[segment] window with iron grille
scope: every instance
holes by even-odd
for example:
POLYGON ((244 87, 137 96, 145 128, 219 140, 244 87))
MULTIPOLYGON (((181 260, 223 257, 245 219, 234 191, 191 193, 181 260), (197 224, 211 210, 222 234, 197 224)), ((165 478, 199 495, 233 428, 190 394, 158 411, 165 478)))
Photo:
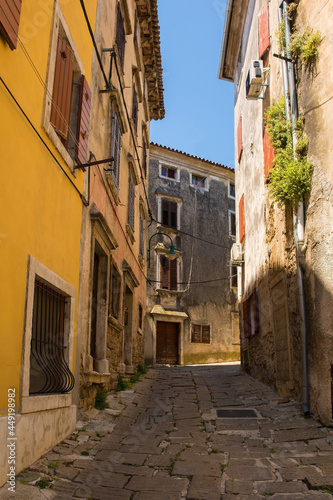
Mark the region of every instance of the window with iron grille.
POLYGON ((120 165, 121 145, 121 128, 118 114, 115 108, 112 112, 111 135, 111 157, 114 159, 111 163, 111 175, 115 185, 118 190, 119 188, 120 165))
POLYGON ((112 266, 111 271, 110 283, 109 306, 109 314, 114 318, 119 320, 120 316, 120 308, 121 286, 121 277, 114 266, 112 266))
POLYGON ((138 118, 138 98, 136 88, 134 84, 133 86, 133 91, 132 110, 132 117, 136 134, 137 134, 138 118))
POLYGON ((88 155, 88 142, 91 99, 91 92, 85 76, 80 73, 75 58, 74 52, 67 39, 62 36, 58 36, 56 57, 53 86, 50 118, 50 122, 65 148, 73 159, 80 163, 86 163, 88 155))
POLYGON ((22 0, 0 0, 0 32, 5 38, 8 44, 12 50, 17 49, 18 34, 20 18, 22 0))
POLYGON ((177 260, 170 260, 164 256, 160 256, 160 287, 164 289, 177 290, 178 272, 177 260))
POLYGON ((31 339, 30 362, 30 377, 29 394, 37 394, 66 393, 72 390, 74 386, 74 377, 69 368, 68 363, 68 340, 65 330, 66 309, 68 306, 66 296, 38 279, 35 279, 31 339))
POLYGON ((194 343, 204 343, 209 344, 211 340, 210 339, 210 325, 205 324, 191 323, 191 342, 194 343))
POLYGON ((121 64, 122 68, 123 70, 124 68, 124 64, 125 48, 126 38, 125 29, 124 18, 121 11, 120 3, 118 3, 117 12, 117 22, 116 39, 116 43, 121 64))
POLYGON ((162 199, 161 204, 161 221, 162 225, 175 229, 177 229, 178 207, 178 206, 177 202, 166 199, 162 199))
POLYGON ((128 204, 128 223, 132 231, 134 232, 135 218, 135 185, 132 173, 130 170, 129 177, 129 183, 128 204))

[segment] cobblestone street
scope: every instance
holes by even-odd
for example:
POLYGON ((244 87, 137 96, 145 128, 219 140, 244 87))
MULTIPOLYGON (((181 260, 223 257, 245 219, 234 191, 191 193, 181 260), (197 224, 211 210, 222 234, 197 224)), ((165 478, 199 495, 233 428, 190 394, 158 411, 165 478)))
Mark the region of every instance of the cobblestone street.
POLYGON ((57 446, 17 478, 17 490, 15 494, 8 493, 6 484, 0 491, 0 498, 67 500, 71 499, 116 500, 224 500, 272 498, 278 500, 289 498, 293 500, 309 499, 328 500, 333 498, 333 430, 323 427, 311 418, 304 419, 297 403, 282 400, 270 389, 243 373, 238 364, 182 367, 165 367, 151 370, 129 390, 109 396, 110 410, 89 410, 78 424, 77 432, 57 446), (232 413, 218 411, 232 409, 232 413), (44 489, 37 488, 37 481, 44 489))

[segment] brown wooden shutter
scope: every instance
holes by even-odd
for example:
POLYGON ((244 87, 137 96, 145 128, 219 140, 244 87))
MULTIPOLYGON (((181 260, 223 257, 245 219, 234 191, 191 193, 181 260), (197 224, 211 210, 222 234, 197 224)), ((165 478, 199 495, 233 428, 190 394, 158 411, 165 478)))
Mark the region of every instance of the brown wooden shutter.
POLYGON ((175 260, 171 260, 170 262, 169 260, 170 276, 170 287, 168 287, 172 290, 177 290, 177 277, 178 279, 177 272, 177 261, 175 260))
POLYGON ((264 161, 265 177, 265 181, 269 180, 268 179, 270 169, 273 167, 274 155, 275 154, 274 149, 272 146, 270 138, 268 133, 267 128, 265 128, 263 142, 264 161))
POLYGON ((240 161, 243 149, 242 136, 242 116, 240 116, 238 121, 237 130, 237 145, 238 157, 238 161, 240 161))
POLYGON ((135 204, 135 185, 133 179, 132 174, 130 174, 129 181, 129 189, 128 210, 128 223, 134 233, 134 222, 135 210, 134 212, 135 204))
POLYGON ((52 98, 51 114, 50 121, 58 134, 64 139, 68 138, 72 90, 73 72, 73 53, 66 41, 59 37, 58 40, 55 71, 52 98))
POLYGON ((243 194, 240 200, 239 205, 239 214, 238 212, 239 220, 239 237, 240 243, 242 243, 244 239, 245 235, 245 223, 244 204, 244 194, 243 194))
POLYGON ((191 327, 192 332, 191 333, 191 342, 194 343, 201 343, 201 325, 196 324, 192 324, 191 327))
POLYGON ((208 325, 202 325, 202 343, 210 343, 210 326, 208 325))
POLYGON ((267 1, 262 7, 259 13, 258 19, 259 37, 259 58, 264 58, 270 46, 269 22, 269 2, 267 1))
POLYGON ((90 118, 91 96, 91 92, 88 84, 86 78, 82 74, 81 80, 80 91, 80 95, 78 115, 77 141, 76 148, 76 159, 78 163, 82 164, 87 162, 88 156, 88 146, 89 128, 90 118))
POLYGON ((13 50, 17 48, 18 34, 22 1, 23 0, 0 0, 0 31, 4 36, 10 48, 13 50))
POLYGON ((124 60, 125 48, 126 36, 125 32, 124 19, 121 10, 120 3, 118 3, 117 18, 117 22, 116 43, 118 48, 118 52, 122 68, 123 70, 124 68, 124 60))

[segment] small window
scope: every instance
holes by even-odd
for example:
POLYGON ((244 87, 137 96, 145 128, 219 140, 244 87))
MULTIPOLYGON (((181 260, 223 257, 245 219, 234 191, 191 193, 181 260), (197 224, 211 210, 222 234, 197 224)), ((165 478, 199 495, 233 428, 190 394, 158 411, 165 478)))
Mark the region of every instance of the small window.
POLYGON ((231 266, 230 269, 231 277, 230 275, 231 283, 231 287, 233 288, 237 288, 238 286, 238 277, 237 266, 231 266))
POLYGON ((125 29, 124 18, 121 11, 120 3, 118 3, 117 18, 116 44, 117 45, 120 62, 121 62, 122 70, 124 69, 125 45, 126 41, 126 36, 125 29))
POLYGON ((191 323, 191 342, 194 343, 201 343, 210 344, 210 325, 191 323))
POLYGON ((136 134, 137 134, 138 118, 138 98, 136 88, 134 84, 133 86, 133 90, 132 111, 132 117, 136 134))
POLYGON ((111 176, 117 189, 119 189, 120 164, 121 146, 121 127, 119 118, 117 110, 113 109, 112 113, 111 134, 111 156, 113 159, 111 163, 111 176))
POLYGON ((35 280, 32 324, 30 362, 30 381, 29 394, 37 394, 66 393, 72 390, 74 383, 74 377, 69 368, 68 363, 68 335, 66 335, 66 309, 68 309, 68 302, 66 296, 38 279, 35 280))
POLYGON ((120 316, 120 312, 121 282, 121 278, 119 274, 114 266, 112 266, 111 271, 109 302, 109 314, 115 318, 119 320, 120 316))
POLYGON ((235 191, 235 184, 231 182, 229 182, 229 191, 228 196, 231 198, 235 199, 236 194, 235 191))
POLYGON ((201 176, 192 174, 191 177, 191 185, 199 188, 206 188, 206 177, 201 176))
POLYGON ((244 334, 245 338, 250 337, 260 331, 259 312, 259 302, 258 291, 255 289, 251 294, 248 299, 243 302, 243 316, 244 334))
POLYGON ((139 251, 142 258, 144 255, 144 217, 142 213, 140 213, 140 247, 139 251))
POLYGON ((167 259, 164 255, 160 257, 160 278, 161 288, 166 289, 173 290, 177 290, 177 286, 178 270, 177 261, 167 259))
POLYGON ((142 167, 144 174, 145 178, 147 175, 147 150, 146 141, 144 137, 143 136, 142 151, 142 167))
POLYGON ((229 235, 235 238, 236 236, 236 217, 235 212, 231 211, 229 211, 229 235))
POLYGON ((141 305, 142 304, 139 304, 138 319, 138 326, 141 331, 143 328, 143 309, 141 305))
POLYGON ((177 229, 178 207, 178 206, 177 202, 165 199, 162 199, 161 206, 162 204, 161 211, 161 221, 162 225, 175 229, 177 229))
POLYGON ((135 185, 132 172, 130 170, 129 177, 129 182, 128 203, 128 223, 132 231, 134 232, 135 216, 135 185))
POLYGON ((168 167, 166 166, 162 166, 161 169, 161 176, 166 177, 172 179, 176 179, 176 175, 177 171, 175 168, 168 167))

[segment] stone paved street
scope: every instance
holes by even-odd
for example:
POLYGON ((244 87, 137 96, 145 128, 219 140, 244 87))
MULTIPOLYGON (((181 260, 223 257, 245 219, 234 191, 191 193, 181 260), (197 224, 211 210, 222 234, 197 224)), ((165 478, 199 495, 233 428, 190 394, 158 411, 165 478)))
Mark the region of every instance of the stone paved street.
POLYGON ((72 499, 115 500, 228 500, 257 499, 328 500, 333 498, 333 429, 325 428, 312 419, 303 419, 298 403, 281 400, 273 391, 244 374, 238 364, 184 367, 166 367, 150 370, 132 389, 109 397, 110 409, 102 411, 94 410, 87 412, 78 424, 78 431, 57 446, 17 478, 17 490, 15 494, 8 493, 6 485, 0 491, 0 498, 68 500, 72 499), (218 416, 218 410, 253 410, 245 413, 218 416), (39 489, 36 482, 48 488, 39 489))

